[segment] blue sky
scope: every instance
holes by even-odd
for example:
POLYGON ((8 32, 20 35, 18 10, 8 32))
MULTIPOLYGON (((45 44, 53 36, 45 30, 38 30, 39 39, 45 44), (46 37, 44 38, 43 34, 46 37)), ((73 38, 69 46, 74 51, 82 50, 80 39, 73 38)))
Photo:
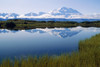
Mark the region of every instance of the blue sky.
POLYGON ((39 11, 47 12, 51 11, 51 10, 63 7, 66 7, 75 9, 84 14, 87 14, 100 13, 100 0, 0 0, 0 13, 5 12, 11 13, 15 13, 24 14, 30 12, 41 12, 39 11))

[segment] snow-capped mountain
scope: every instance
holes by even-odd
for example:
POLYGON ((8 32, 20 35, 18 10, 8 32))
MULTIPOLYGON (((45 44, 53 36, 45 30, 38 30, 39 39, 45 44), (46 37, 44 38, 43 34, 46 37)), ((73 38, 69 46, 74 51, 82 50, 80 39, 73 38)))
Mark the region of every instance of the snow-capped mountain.
POLYGON ((100 14, 86 15, 84 15, 78 11, 74 9, 70 8, 62 7, 63 8, 56 9, 46 13, 47 12, 42 12, 36 13, 32 12, 20 15, 15 13, 0 13, 0 20, 5 19, 23 19, 36 20, 52 20, 50 19, 55 20, 59 20, 60 21, 61 19, 61 22, 64 18, 64 22, 66 18, 67 20, 70 19, 100 19, 100 14))
POLYGON ((40 16, 47 13, 43 12, 36 13, 31 12, 24 15, 25 16, 40 16))
POLYGON ((0 13, 0 16, 4 17, 9 14, 7 13, 0 13))
POLYGON ((0 18, 7 19, 14 19, 18 17, 19 15, 20 14, 12 13, 0 13, 0 18))
POLYGON ((65 15, 63 16, 67 17, 71 15, 81 15, 81 13, 74 9, 70 8, 62 7, 63 8, 56 9, 48 13, 50 13, 50 14, 55 16, 60 15, 65 15))

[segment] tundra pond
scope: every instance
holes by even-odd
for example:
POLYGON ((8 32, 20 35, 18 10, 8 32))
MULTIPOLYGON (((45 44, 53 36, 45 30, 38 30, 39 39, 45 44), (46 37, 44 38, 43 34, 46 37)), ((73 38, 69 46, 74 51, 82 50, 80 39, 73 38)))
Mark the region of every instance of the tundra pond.
POLYGON ((84 40, 93 36, 99 33, 100 33, 100 28, 92 27, 88 27, 88 28, 77 26, 79 27, 65 28, 40 28, 25 30, 14 30, 0 29, 0 59, 5 58, 12 58, 16 57, 20 58, 21 56, 25 57, 30 56, 39 56, 46 55, 46 54, 50 56, 53 55, 59 55, 64 53, 68 53, 77 52, 79 47, 79 45, 78 45, 80 41, 80 40, 84 40))

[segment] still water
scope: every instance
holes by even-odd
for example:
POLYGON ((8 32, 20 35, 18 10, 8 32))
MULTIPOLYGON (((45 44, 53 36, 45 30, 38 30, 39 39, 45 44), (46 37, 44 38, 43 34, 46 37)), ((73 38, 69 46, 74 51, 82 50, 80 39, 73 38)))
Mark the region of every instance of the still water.
POLYGON ((46 54, 51 55, 58 55, 64 53, 70 53, 74 51, 78 51, 78 44, 80 40, 85 40, 83 39, 89 38, 99 33, 100 33, 100 28, 92 27, 87 28, 81 27, 74 27, 70 28, 43 28, 45 29, 39 28, 27 30, 16 30, 16 31, 14 30, 0 29, 0 58, 11 57, 15 57, 26 56, 33 55, 31 56, 38 55, 42 55, 46 54))

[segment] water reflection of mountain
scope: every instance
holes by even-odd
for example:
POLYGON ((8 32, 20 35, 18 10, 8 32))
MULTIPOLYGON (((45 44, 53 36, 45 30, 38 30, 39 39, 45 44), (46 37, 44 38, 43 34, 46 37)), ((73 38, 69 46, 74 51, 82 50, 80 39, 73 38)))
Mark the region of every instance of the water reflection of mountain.
POLYGON ((10 31, 5 29, 0 29, 0 33, 8 33, 10 31))
POLYGON ((0 29, 0 33, 11 33, 9 32, 14 33, 18 32, 18 30, 10 30, 4 29, 0 29))
POLYGON ((81 30, 79 31, 72 31, 68 30, 70 31, 62 30, 53 30, 52 33, 53 34, 56 36, 58 36, 62 38, 71 37, 81 32, 81 30))
POLYGON ((39 33, 40 34, 45 33, 49 33, 49 34, 57 36, 62 38, 71 37, 79 33, 80 31, 81 33, 81 30, 75 31, 77 30, 71 31, 70 29, 66 28, 54 28, 52 29, 47 28, 43 29, 38 29, 26 30, 26 32, 35 33, 39 33))
POLYGON ((41 34, 46 33, 56 36, 63 38, 75 36, 73 35, 76 35, 82 31, 94 31, 92 32, 100 31, 100 28, 96 28, 92 27, 88 28, 79 27, 75 27, 73 28, 46 28, 44 29, 40 28, 27 30, 21 31, 23 30, 10 30, 4 29, 0 29, 0 33, 14 33, 22 31, 22 32, 35 33, 41 34))
POLYGON ((35 29, 30 29, 32 30, 24 30, 27 32, 32 33, 36 33, 37 32, 41 34, 42 33, 46 33, 44 31, 35 29))

